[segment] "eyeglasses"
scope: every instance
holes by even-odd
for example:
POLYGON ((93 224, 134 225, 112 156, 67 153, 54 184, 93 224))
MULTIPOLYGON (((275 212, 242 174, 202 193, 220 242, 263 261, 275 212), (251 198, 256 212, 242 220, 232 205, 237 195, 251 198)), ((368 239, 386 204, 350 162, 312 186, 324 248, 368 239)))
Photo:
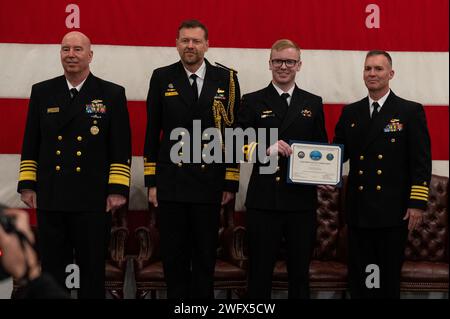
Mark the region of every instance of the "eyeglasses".
POLYGON ((274 59, 270 61, 274 67, 282 67, 283 63, 287 66, 285 67, 291 68, 295 66, 299 61, 299 60, 288 59, 286 60, 278 59, 274 59))

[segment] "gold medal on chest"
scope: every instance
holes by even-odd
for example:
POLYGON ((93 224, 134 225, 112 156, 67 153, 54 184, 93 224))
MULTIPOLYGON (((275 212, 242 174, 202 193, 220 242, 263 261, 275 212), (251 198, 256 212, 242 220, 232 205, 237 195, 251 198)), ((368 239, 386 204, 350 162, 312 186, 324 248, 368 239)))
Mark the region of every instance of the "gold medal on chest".
POLYGON ((99 129, 98 127, 94 125, 94 127, 93 125, 90 129, 90 131, 92 135, 97 135, 99 133, 99 129))

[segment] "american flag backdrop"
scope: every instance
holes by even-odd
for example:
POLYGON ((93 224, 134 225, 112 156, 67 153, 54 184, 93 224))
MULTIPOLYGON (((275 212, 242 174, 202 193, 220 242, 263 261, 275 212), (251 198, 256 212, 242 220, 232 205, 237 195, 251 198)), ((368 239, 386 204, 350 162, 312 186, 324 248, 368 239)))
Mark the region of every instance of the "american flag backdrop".
MULTIPOLYGON (((360 99, 367 94, 362 77, 365 53, 371 49, 383 49, 391 53, 396 74, 391 83, 392 90, 401 97, 422 103, 425 107, 432 145, 433 173, 448 176, 449 144, 448 106, 449 100, 449 0, 288 0, 284 1, 262 0, 195 1, 107 0, 24 0, 20 1, 0 0, 0 202, 15 207, 23 207, 16 191, 22 141, 29 97, 32 84, 63 74, 59 56, 59 44, 64 34, 71 30, 80 30, 92 39, 94 55, 91 70, 95 75, 125 86, 132 129, 133 149, 132 182, 130 209, 141 210, 146 208, 142 157, 146 120, 145 102, 150 76, 155 68, 175 62, 179 59, 175 46, 177 28, 181 20, 195 18, 206 24, 209 29, 210 48, 206 55, 210 62, 218 62, 237 70, 243 94, 265 87, 272 77, 268 68, 269 48, 276 39, 287 38, 296 41, 302 49, 303 66, 297 77, 297 84, 304 89, 323 97, 328 135, 331 139, 343 105, 360 99)), ((242 186, 237 206, 241 205, 245 194, 245 179, 249 169, 244 165, 242 186)))

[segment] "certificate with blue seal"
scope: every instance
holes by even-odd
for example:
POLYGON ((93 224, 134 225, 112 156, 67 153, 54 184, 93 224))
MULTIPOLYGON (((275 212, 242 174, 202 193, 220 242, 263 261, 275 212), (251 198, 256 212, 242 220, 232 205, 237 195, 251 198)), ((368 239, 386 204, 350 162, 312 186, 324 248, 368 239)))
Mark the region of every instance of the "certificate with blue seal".
POLYGON ((289 143, 293 152, 289 158, 288 163, 287 183, 317 185, 332 185, 340 187, 342 182, 342 175, 343 145, 338 144, 316 143, 290 140, 289 143))

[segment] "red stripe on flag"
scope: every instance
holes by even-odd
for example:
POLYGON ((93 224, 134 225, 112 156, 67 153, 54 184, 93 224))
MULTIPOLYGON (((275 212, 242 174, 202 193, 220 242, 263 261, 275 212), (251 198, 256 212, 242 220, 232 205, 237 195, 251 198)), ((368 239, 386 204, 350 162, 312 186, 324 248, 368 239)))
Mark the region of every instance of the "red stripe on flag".
MULTIPOLYGON (((210 46, 215 47, 254 48, 269 48, 277 38, 290 38, 298 42, 300 46, 306 49, 364 50, 377 48, 395 51, 434 51, 447 52, 449 45, 449 0, 389 0, 365 1, 357 0, 285 1, 278 3, 271 0, 245 1, 238 0, 220 1, 200 0, 193 3, 189 1, 175 1, 119 0, 115 1, 101 0, 92 1, 80 0, 75 2, 80 8, 80 30, 90 36, 94 44, 134 45, 149 46, 174 46, 178 24, 185 19, 198 18, 206 24, 210 31, 210 46), (366 7, 373 4, 379 7, 380 28, 367 29, 366 20, 371 12, 366 13, 366 7)), ((68 31, 65 23, 67 17, 66 6, 74 1, 51 0, 43 1, 25 0, 27 1, 2 1, 0 5, 0 42, 15 43, 60 43, 62 35, 68 31)))
MULTIPOLYGON (((28 101, 27 99, 0 99, 0 153, 13 154, 21 152, 21 147, 25 123, 28 101)), ((432 160, 449 160, 449 106, 425 106, 428 126, 430 132, 432 145, 432 160)), ((146 122, 146 105, 145 101, 129 101, 128 104, 132 133, 132 145, 133 155, 138 156, 142 155, 145 136, 146 122)), ((334 135, 334 128, 339 118, 343 106, 335 104, 328 104, 324 106, 326 123, 326 127, 330 140, 334 135)))

